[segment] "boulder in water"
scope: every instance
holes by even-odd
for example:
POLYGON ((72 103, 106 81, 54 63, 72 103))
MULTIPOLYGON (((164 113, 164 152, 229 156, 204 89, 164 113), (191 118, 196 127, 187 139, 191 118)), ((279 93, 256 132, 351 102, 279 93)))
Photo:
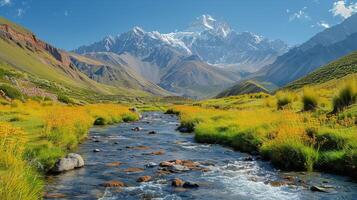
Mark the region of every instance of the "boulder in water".
POLYGON ((134 131, 141 131, 143 129, 140 127, 136 127, 131 129, 134 131))
POLYGON ((138 178, 137 181, 138 182, 147 182, 151 180, 153 178, 150 176, 142 176, 138 178))
POLYGON ((184 181, 183 181, 180 179, 176 178, 172 180, 172 184, 171 185, 175 187, 182 187, 184 185, 184 181))
POLYGON ((108 187, 125 187, 125 184, 123 182, 119 181, 118 181, 112 180, 114 181, 109 181, 101 184, 101 186, 108 187))
POLYGON ((189 182, 185 182, 182 187, 185 188, 197 188, 200 186, 198 184, 189 182))
POLYGON ((69 153, 66 157, 60 159, 56 162, 54 167, 52 169, 53 172, 61 172, 76 169, 74 168, 79 168, 84 166, 84 161, 82 157, 78 154, 73 153, 69 153))

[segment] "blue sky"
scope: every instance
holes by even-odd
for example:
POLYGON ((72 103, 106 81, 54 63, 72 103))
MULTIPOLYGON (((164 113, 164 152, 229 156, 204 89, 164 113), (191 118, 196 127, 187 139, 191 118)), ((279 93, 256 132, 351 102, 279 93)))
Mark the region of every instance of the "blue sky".
POLYGON ((274 39, 281 39, 292 45, 302 43, 325 28, 339 23, 357 11, 357 0, 227 0, 100 0, 0 0, 0 15, 18 23, 30 29, 41 38, 60 48, 70 50, 81 45, 95 42, 110 34, 115 35, 126 31, 137 25, 148 31, 156 30, 162 33, 183 30, 197 17, 203 14, 209 14, 219 20, 223 20, 230 24, 235 31, 250 31, 274 39))

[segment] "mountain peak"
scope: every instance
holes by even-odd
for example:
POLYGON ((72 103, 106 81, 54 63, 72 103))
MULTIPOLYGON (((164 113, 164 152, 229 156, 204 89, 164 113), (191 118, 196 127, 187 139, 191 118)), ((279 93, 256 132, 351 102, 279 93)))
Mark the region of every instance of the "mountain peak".
POLYGON ((132 31, 136 34, 138 35, 142 35, 146 32, 140 27, 137 26, 133 27, 132 31))
POLYGON ((225 37, 229 34, 231 30, 229 25, 227 23, 219 21, 214 18, 211 15, 205 14, 201 16, 196 18, 196 20, 189 26, 188 31, 196 32, 211 31, 215 32, 215 33, 225 37))

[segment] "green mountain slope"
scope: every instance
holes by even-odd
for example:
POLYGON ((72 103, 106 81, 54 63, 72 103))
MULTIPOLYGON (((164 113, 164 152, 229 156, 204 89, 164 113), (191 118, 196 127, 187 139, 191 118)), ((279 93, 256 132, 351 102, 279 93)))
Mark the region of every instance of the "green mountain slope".
POLYGON ((241 95, 244 94, 257 93, 262 92, 266 93, 270 93, 270 91, 267 87, 262 84, 252 80, 247 80, 249 81, 244 81, 240 82, 232 87, 218 94, 216 97, 219 98, 231 96, 241 95))
POLYGON ((348 75, 356 74, 357 72, 357 51, 350 54, 330 63, 320 68, 304 77, 293 82, 287 85, 285 88, 290 89, 298 89, 303 87, 307 85, 315 85, 320 84, 336 79, 340 79, 348 75))

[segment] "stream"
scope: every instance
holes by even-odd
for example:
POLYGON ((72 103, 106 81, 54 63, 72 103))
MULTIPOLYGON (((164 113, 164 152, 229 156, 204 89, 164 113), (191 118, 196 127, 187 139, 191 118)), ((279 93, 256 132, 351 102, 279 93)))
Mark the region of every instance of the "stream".
POLYGON ((55 175, 49 175, 46 179, 46 193, 55 195, 49 195, 44 199, 96 199, 105 200, 128 199, 163 199, 167 200, 186 199, 202 199, 206 200, 225 199, 237 199, 241 200, 260 199, 269 199, 273 200, 286 199, 292 200, 297 199, 357 199, 357 183, 353 183, 349 178, 324 173, 286 172, 279 171, 271 166, 270 162, 260 160, 259 157, 255 157, 218 145, 199 144, 194 141, 193 134, 185 134, 175 131, 179 123, 177 116, 153 112, 143 113, 143 117, 140 121, 103 127, 95 127, 91 129, 88 140, 79 146, 76 153, 82 155, 85 161, 85 167, 55 175), (158 165, 163 161, 178 160, 189 160, 200 164, 194 170, 180 169, 173 171, 158 165), (191 188, 175 187, 170 184, 175 177, 185 181, 196 184, 200 187, 191 188), (103 187, 103 183, 114 180, 123 182, 126 187, 103 187), (314 192, 309 189, 312 185, 328 187, 328 192, 314 192), (138 183, 137 178, 145 175, 153 177, 151 181, 138 183), (133 131, 135 127, 143 128, 138 131, 133 131), (93 152, 94 148, 101 151, 93 152))

